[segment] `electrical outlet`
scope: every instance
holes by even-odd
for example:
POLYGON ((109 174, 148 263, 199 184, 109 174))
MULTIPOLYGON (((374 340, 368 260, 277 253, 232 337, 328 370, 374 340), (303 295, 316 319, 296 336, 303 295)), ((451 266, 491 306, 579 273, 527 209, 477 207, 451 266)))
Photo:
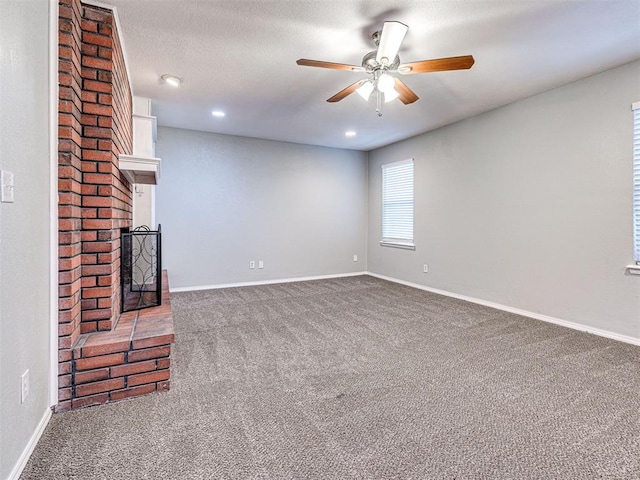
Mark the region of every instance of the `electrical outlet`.
POLYGON ((358 261, 358 257, 357 254, 354 254, 353 257, 353 261, 356 262, 358 261))
POLYGON ((429 265, 425 264, 423 266, 423 273, 428 273, 428 266, 429 265))
POLYGON ((250 261, 249 264, 249 268, 251 269, 255 269, 255 261, 250 261))
POLYGON ((258 268, 261 269, 265 268, 264 267, 264 264, 262 260, 259 260, 258 264, 258 268))
POLYGON ((21 379, 21 403, 24 403, 27 399, 29 395, 30 391, 29 378, 29 371, 28 369, 22 374, 21 379))

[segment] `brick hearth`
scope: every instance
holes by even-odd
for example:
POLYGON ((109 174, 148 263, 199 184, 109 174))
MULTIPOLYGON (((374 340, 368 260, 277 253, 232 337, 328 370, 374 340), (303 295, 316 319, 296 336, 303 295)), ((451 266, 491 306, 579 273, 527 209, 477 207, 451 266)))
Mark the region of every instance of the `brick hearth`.
POLYGON ((163 274, 163 296, 162 305, 142 310, 123 313, 114 329, 107 332, 96 332, 81 335, 73 348, 72 377, 75 390, 71 404, 72 408, 101 404, 106 402, 169 389, 170 383, 170 358, 171 345, 174 341, 173 321, 167 275, 166 270, 163 274))

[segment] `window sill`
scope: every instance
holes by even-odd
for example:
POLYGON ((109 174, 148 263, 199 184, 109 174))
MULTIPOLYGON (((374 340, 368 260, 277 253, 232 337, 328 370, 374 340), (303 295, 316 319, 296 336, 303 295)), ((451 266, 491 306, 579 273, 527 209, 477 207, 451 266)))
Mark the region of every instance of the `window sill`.
POLYGON ((640 275, 640 265, 636 264, 631 264, 626 266, 626 272, 631 275, 640 275))
POLYGON ((415 250, 415 245, 412 243, 405 243, 386 241, 380 241, 380 245, 385 247, 389 247, 402 249, 411 250, 415 250))

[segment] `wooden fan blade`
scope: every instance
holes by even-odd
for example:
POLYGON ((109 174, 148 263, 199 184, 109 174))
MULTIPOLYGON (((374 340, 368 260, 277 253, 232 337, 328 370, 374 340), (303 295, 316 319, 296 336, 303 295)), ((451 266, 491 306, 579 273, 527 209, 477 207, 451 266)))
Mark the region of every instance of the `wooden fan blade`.
POLYGON ((326 101, 332 103, 337 102, 343 99, 355 91, 364 81, 360 80, 355 82, 339 92, 326 101))
POLYGON ((441 71, 454 70, 469 69, 474 63, 474 58, 470 55, 465 56, 452 57, 413 62, 401 64, 398 68, 398 73, 405 75, 441 71))
POLYGON ((324 68, 340 70, 357 71, 358 72, 365 71, 364 67, 353 65, 344 64, 338 63, 328 62, 306 59, 299 59, 296 63, 302 66, 307 66, 324 68))
POLYGON ((413 103, 419 99, 419 97, 405 84, 398 78, 394 78, 395 82, 395 89, 399 94, 399 98, 401 102, 405 104, 409 104, 413 103))

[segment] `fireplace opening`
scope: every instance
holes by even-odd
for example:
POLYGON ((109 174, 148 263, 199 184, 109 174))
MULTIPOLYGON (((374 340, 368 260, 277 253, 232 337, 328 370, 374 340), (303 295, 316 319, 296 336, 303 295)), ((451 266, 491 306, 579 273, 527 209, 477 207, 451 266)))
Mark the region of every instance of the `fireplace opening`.
POLYGON ((141 226, 129 231, 122 231, 121 236, 121 280, 122 312, 147 308, 161 305, 162 299, 161 234, 161 226, 159 224, 157 231, 152 230, 147 226, 141 226))

